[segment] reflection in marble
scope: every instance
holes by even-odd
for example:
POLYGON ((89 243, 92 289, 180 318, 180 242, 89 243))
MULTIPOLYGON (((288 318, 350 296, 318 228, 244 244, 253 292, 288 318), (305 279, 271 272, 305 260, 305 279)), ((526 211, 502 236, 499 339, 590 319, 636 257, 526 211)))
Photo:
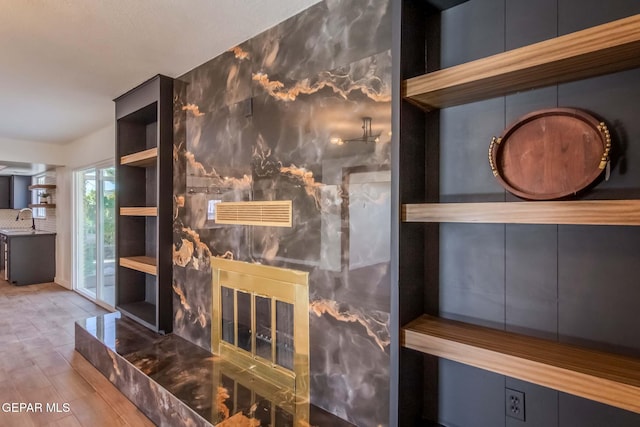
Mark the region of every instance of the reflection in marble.
POLYGON ((390 2, 386 0, 325 0, 185 74, 176 83, 174 115, 174 196, 176 203, 174 226, 174 333, 210 351, 211 323, 211 273, 207 255, 301 270, 309 272, 311 402, 359 426, 387 425, 389 416, 390 178, 391 103, 391 31, 390 2), (220 225, 213 220, 212 207, 216 201, 241 201, 246 200, 293 200, 293 224, 292 228, 220 225), (363 120, 369 116, 373 138, 363 138, 363 120))
POLYGON ((174 334, 158 335, 126 318, 121 318, 119 313, 112 313, 76 322, 76 349, 107 377, 126 396, 157 425, 170 426, 283 426, 330 426, 341 427, 351 425, 306 402, 295 403, 290 393, 252 376, 250 372, 238 368, 174 334))
POLYGON ((297 15, 253 38, 244 44, 253 65, 253 72, 259 71, 279 80, 301 81, 316 73, 328 70, 332 70, 390 49, 391 45, 391 12, 388 1, 374 0, 370 1, 354 0, 325 0, 297 15))
POLYGON ((332 300, 318 300, 310 302, 310 311, 318 316, 327 315, 340 322, 352 323, 356 323, 363 327, 367 335, 373 339, 377 346, 383 351, 390 343, 389 331, 387 325, 389 321, 389 317, 388 313, 374 312, 364 313, 357 309, 353 310, 332 300))
POLYGON ((207 350, 211 351, 211 309, 212 303, 211 280, 211 272, 210 267, 204 271, 188 268, 179 267, 174 265, 173 296, 174 326, 174 333, 207 350), (205 282, 209 286, 204 286, 205 282))

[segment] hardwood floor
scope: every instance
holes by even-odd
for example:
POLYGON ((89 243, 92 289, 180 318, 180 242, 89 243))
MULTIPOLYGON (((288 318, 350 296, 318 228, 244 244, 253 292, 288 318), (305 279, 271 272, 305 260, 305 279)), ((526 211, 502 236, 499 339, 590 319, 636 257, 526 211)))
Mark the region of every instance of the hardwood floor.
POLYGON ((152 422, 143 414, 98 371, 74 350, 74 320, 105 313, 106 311, 77 294, 52 283, 24 286, 14 286, 0 279, 0 427, 61 426, 106 426, 153 426, 152 422), (35 412, 11 412, 11 403, 31 403, 35 412), (38 412, 36 404, 42 404, 42 410, 38 412))

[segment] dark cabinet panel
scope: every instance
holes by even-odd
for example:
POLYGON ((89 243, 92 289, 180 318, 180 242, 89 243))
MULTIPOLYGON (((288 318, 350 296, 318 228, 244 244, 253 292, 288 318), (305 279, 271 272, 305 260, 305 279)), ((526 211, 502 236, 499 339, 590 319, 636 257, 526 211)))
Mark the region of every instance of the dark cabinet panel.
POLYGON ((10 185, 10 209, 22 209, 28 207, 30 200, 31 195, 28 188, 32 180, 30 176, 11 176, 10 185))
POLYGON ((0 176, 0 209, 10 209, 10 186, 11 176, 0 176))
POLYGON ((0 176, 0 209, 20 209, 28 207, 30 200, 30 192, 28 188, 31 183, 31 176, 17 176, 0 176))
POLYGON ((9 236, 7 240, 7 266, 9 282, 16 285, 27 285, 31 284, 53 282, 55 274, 55 234, 50 234, 41 234, 21 236, 9 236))

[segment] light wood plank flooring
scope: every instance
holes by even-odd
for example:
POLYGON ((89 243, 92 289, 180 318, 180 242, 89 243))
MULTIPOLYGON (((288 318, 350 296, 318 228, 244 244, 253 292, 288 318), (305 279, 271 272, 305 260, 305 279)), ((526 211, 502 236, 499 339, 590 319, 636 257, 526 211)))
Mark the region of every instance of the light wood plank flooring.
POLYGON ((77 294, 52 283, 16 287, 0 279, 0 427, 69 426, 113 427, 118 426, 153 426, 152 422, 147 418, 98 371, 74 350, 74 320, 105 313, 106 311, 77 294), (7 413, 7 404, 14 403, 43 403, 43 412, 7 413), (57 403, 61 412, 46 412, 46 403, 57 403), (64 403, 69 405, 70 412, 64 412, 64 403))

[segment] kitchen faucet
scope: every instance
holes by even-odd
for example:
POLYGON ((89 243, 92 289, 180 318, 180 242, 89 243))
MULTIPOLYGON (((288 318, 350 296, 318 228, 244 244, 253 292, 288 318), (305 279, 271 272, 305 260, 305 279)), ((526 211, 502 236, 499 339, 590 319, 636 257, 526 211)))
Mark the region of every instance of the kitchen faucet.
POLYGON ((22 210, 21 208, 17 215, 16 220, 16 221, 20 220, 20 214, 25 211, 27 211, 31 212, 32 225, 31 227, 35 232, 35 220, 33 214, 33 210, 30 208, 23 208, 22 210))

